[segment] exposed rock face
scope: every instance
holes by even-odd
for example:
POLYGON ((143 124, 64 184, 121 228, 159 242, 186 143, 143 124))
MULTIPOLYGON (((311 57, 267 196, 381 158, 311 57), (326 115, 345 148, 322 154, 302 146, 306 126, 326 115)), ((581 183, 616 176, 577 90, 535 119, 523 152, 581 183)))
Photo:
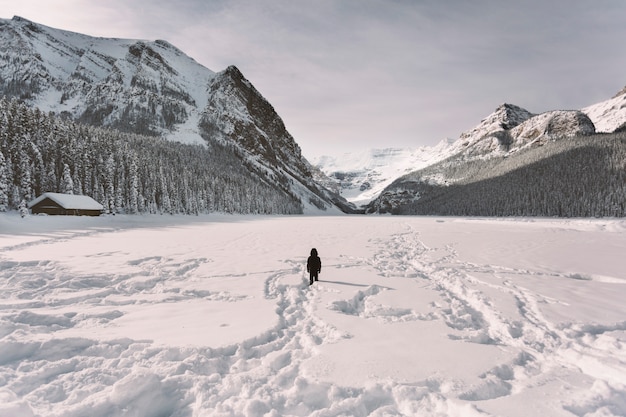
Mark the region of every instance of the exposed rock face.
POLYGON ((467 158, 478 157, 487 157, 493 154, 505 154, 530 144, 547 140, 595 133, 595 126, 589 117, 581 111, 552 111, 536 115, 531 113, 524 109, 510 104, 503 104, 473 129, 462 134, 458 140, 453 146, 454 152, 464 154, 467 158))
POLYGON ((541 142, 546 140, 571 137, 576 136, 589 135, 595 133, 595 126, 589 117, 581 111, 550 111, 533 117, 512 129, 509 133, 512 139, 511 148, 517 148, 534 143, 541 142))
POLYGON ((481 121, 481 123, 471 130, 461 134, 459 138, 461 141, 466 140, 479 140, 484 137, 503 130, 509 130, 524 122, 534 115, 523 108, 510 104, 504 103, 496 108, 494 112, 481 121))
POLYGON ((477 156, 500 150, 507 151, 510 144, 510 138, 507 132, 535 115, 520 107, 506 103, 501 105, 491 114, 484 119, 474 128, 461 134, 458 140, 452 145, 453 153, 464 152, 471 156, 477 156))
POLYGON ((208 102, 201 119, 201 125, 208 135, 218 133, 233 140, 252 153, 263 155, 267 160, 275 163, 279 161, 301 163, 301 150, 270 103, 263 97, 235 66, 230 66, 224 71, 216 75, 209 84, 208 102))
POLYGON ((207 104, 202 114, 199 125, 201 133, 207 140, 217 140, 238 144, 245 154, 243 159, 261 175, 270 177, 287 187, 295 181, 303 187, 292 191, 319 208, 326 208, 328 201, 346 212, 353 212, 356 208, 334 191, 324 187, 329 180, 318 170, 314 169, 308 161, 302 157, 300 148, 286 128, 282 120, 271 105, 242 74, 236 66, 230 66, 224 71, 217 74, 209 83, 207 104))

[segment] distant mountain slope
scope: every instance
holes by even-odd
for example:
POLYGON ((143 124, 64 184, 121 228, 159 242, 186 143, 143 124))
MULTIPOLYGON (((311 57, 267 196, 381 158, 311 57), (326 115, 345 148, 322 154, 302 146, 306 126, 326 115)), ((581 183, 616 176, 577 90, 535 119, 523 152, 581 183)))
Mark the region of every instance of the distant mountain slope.
POLYGON ((499 107, 476 127, 462 134, 458 140, 451 145, 450 154, 459 154, 466 158, 485 157, 491 157, 517 151, 526 146, 531 146, 556 138, 590 134, 595 133, 595 127, 589 118, 580 111, 551 111, 540 114, 533 114, 522 108, 509 104, 504 104, 499 107))
POLYGON ((367 213, 487 215, 626 216, 626 173, 626 142, 622 133, 610 136, 594 135, 596 128, 587 112, 605 129, 617 132, 623 130, 621 122, 624 91, 610 100, 579 111, 552 111, 534 115, 524 109, 508 104, 501 105, 478 125, 462 135, 448 150, 450 156, 441 161, 398 178, 365 208, 367 213))
POLYGON ((461 162, 453 160, 440 163, 400 178, 386 189, 367 209, 371 212, 389 212, 398 214, 481 216, 626 217, 626 132, 612 134, 574 137, 568 140, 550 141, 541 146, 526 148, 505 158, 494 158, 461 162), (431 181, 433 177, 449 178, 449 182, 442 183, 431 181))
POLYGON ((0 19, 0 95, 19 98, 30 105, 46 112, 50 111, 90 125, 110 127, 125 132, 157 136, 184 143, 205 144, 215 141, 232 149, 244 165, 262 180, 281 187, 300 198, 305 208, 324 210, 338 207, 347 212, 354 208, 342 198, 313 180, 311 165, 303 158, 299 147, 274 109, 235 66, 216 73, 204 67, 167 42, 105 38, 97 38, 43 26, 19 17, 10 20, 0 19))
POLYGON ((425 167, 445 158, 448 154, 449 142, 445 140, 433 147, 423 147, 411 149, 392 148, 380 149, 369 149, 359 152, 337 156, 323 156, 312 159, 312 163, 334 182, 326 187, 330 188, 334 185, 339 193, 349 201, 357 205, 365 205, 377 196, 387 186, 397 178, 417 169, 425 167))
POLYGON ((612 132, 626 129, 626 86, 610 99, 584 108, 581 111, 588 115, 593 122, 598 132, 612 132))
MULTIPOLYGON (((19 98, 40 109, 70 116, 76 120, 95 125, 104 125, 141 134, 174 134, 177 128, 189 121, 197 120, 207 103, 206 88, 215 73, 203 67, 166 41, 158 40, 153 42, 127 39, 97 38, 47 27, 18 17, 8 20, 0 19, 0 94, 19 98)), ((199 143, 201 139, 197 133, 178 137, 181 142, 189 141, 199 143)))
MULTIPOLYGON (((595 132, 594 124, 582 111, 553 111, 540 114, 534 114, 520 107, 506 103, 499 106, 475 127, 461 134, 456 141, 443 141, 434 147, 425 147, 414 149, 396 149, 368 150, 358 153, 337 157, 323 156, 314 160, 314 164, 333 180, 344 197, 355 204, 368 205, 368 211, 388 211, 404 201, 412 201, 416 196, 390 184, 397 183, 405 175, 451 158, 449 163, 461 165, 465 161, 506 156, 530 146, 539 146, 550 140, 557 138, 591 134, 595 132), (388 201, 392 202, 390 206, 376 208, 376 199, 384 190, 388 201), (390 193, 398 195, 389 197, 390 193), (390 189, 398 191, 392 193, 390 189)), ((428 182, 449 183, 456 180, 434 171, 428 175, 428 182)))

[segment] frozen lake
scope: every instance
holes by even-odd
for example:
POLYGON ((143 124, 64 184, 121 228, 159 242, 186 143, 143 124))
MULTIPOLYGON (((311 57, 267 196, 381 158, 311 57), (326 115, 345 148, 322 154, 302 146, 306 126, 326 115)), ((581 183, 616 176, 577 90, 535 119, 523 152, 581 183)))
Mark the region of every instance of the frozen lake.
POLYGON ((626 416, 626 221, 605 219, 511 219, 361 216, 307 217, 183 216, 34 217, 0 214, 0 416, 113 416, 369 416, 626 416), (322 262, 320 281, 309 287, 304 264, 312 246, 318 249, 322 262))

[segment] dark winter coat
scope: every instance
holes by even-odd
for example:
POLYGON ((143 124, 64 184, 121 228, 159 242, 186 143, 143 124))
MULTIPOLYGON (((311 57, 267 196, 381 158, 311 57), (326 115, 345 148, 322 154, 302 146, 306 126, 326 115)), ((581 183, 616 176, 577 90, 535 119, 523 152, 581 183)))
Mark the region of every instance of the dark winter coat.
POLYGON ((317 273, 321 272, 321 259, 319 258, 317 250, 314 247, 311 251, 310 255, 307 260, 307 272, 311 273, 315 273, 317 276, 317 273))

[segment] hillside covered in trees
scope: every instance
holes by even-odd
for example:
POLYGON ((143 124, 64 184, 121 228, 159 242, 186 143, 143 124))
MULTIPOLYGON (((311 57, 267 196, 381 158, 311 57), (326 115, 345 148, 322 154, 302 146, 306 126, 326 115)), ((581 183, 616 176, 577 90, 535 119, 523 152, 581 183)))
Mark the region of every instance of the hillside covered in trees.
POLYGON ((106 207, 109 212, 140 213, 175 213, 194 214, 218 211, 223 212, 251 214, 291 214, 302 213, 302 202, 288 188, 264 181, 262 176, 254 174, 255 167, 238 156, 237 148, 214 142, 206 146, 182 144, 161 139, 82 125, 23 105, 17 101, 1 98, 0 103, 0 212, 17 208, 22 201, 27 202, 43 192, 56 192, 89 195, 106 207))
POLYGON ((626 215, 626 132, 554 139, 504 156, 465 160, 457 154, 439 163, 401 177, 393 183, 375 200, 368 206, 367 211, 372 212, 415 215, 500 216, 613 217, 622 217, 626 215))

